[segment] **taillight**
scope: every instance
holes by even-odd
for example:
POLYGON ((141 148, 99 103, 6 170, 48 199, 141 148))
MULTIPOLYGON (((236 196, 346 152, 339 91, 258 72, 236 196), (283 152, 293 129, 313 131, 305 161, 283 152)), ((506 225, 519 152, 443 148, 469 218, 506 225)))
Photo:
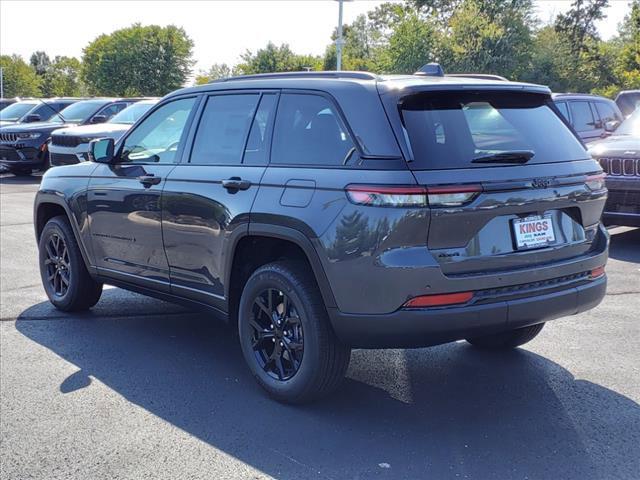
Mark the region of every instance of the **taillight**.
POLYGON ((443 306, 450 305, 463 304, 469 302, 473 297, 473 292, 456 292, 458 293, 427 295, 412 298, 403 305, 403 308, 419 308, 443 306))
POLYGON ((478 194, 482 192, 482 185, 457 185, 431 186, 427 187, 428 201, 430 206, 460 206, 473 200, 478 194))
POLYGON ((602 173, 600 174, 587 176, 585 183, 590 190, 594 191, 601 190, 605 188, 605 180, 606 174, 602 173))
POLYGON ((482 190, 482 185, 455 185, 433 186, 385 186, 363 185, 350 185, 346 187, 347 196, 351 202, 358 204, 372 206, 411 207, 424 207, 428 205, 436 207, 445 206, 460 206, 472 201, 482 190))
POLYGON ((424 187, 408 186, 383 186, 361 185, 350 185, 346 187, 347 195, 350 201, 356 204, 371 206, 398 207, 425 207, 427 204, 426 190, 424 187))
POLYGON ((605 266, 603 265, 604 266, 597 267, 591 270, 590 274, 590 278, 593 280, 601 277, 604 276, 605 272, 605 266))

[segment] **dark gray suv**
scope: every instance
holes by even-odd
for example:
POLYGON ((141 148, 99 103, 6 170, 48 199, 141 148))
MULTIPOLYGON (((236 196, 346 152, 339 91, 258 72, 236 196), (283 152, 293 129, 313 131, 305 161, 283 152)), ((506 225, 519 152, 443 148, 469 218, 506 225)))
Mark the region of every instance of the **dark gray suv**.
POLYGON ((351 348, 423 347, 464 339, 481 348, 512 348, 531 340, 549 320, 593 309, 605 295, 608 235, 599 222, 607 195, 601 168, 585 150, 555 108, 548 88, 534 85, 457 77, 415 75, 382 77, 362 72, 314 72, 240 77, 174 92, 157 104, 119 140, 93 140, 89 162, 48 170, 35 200, 34 217, 44 287, 51 302, 64 312, 91 308, 100 298, 103 283, 202 308, 236 325, 245 359, 256 380, 277 400, 298 403, 311 400, 336 388, 348 367, 351 348))

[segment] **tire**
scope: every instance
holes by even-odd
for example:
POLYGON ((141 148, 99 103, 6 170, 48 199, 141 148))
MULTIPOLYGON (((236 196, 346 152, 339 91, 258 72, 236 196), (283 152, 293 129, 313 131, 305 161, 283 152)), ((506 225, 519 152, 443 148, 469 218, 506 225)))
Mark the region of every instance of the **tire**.
POLYGON ((23 168, 18 168, 14 169, 10 169, 9 171, 16 176, 27 176, 31 175, 32 171, 29 167, 29 169, 23 168))
POLYGON ((284 403, 299 404, 311 402, 335 390, 343 379, 350 361, 350 348, 339 341, 331 327, 327 313, 315 279, 305 264, 283 261, 265 265, 256 270, 245 284, 239 305, 238 331, 243 354, 249 368, 258 382, 272 398, 284 403), (271 297, 271 309, 269 303, 271 297))
POLYGON ((43 229, 39 242, 39 263, 42 282, 46 293, 51 303, 61 311, 70 312, 87 310, 96 304, 100 298, 103 285, 95 281, 88 272, 77 242, 67 218, 63 216, 58 216, 49 220, 43 229))
POLYGON ((537 336, 545 325, 544 323, 533 325, 509 331, 491 335, 466 339, 471 344, 479 348, 499 350, 500 349, 512 349, 527 343, 537 336))

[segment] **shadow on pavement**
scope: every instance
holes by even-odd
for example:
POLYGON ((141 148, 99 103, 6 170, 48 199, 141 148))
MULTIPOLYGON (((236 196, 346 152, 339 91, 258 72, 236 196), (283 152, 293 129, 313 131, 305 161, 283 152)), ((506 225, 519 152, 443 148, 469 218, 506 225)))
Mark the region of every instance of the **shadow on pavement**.
POLYGON ((612 234, 611 239, 609 254, 610 257, 618 260, 636 263, 640 263, 640 228, 635 228, 623 232, 612 234))
MULTIPOLYGON (((18 331, 80 368, 58 387, 63 394, 90 387, 92 376, 133 403, 207 443, 276 478, 482 478, 580 479, 631 478, 640 471, 640 407, 636 402, 602 386, 575 378, 555 362, 522 349, 506 353, 485 353, 461 343, 420 350, 354 351, 347 381, 332 397, 308 407, 281 406, 265 397, 244 366, 237 341, 230 329, 200 313, 175 312, 167 315, 101 319, 91 315, 28 322, 30 308, 17 320, 18 331)), ((120 307, 124 316, 129 309, 123 298, 120 307)))
POLYGON ((33 185, 40 184, 42 177, 42 173, 34 173, 31 175, 15 175, 6 171, 0 171, 0 185, 33 185))

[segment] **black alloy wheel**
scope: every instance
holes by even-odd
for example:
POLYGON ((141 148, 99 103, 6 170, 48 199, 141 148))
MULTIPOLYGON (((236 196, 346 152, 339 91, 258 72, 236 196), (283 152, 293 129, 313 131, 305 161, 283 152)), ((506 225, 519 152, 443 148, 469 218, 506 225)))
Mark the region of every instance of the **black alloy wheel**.
POLYGON ((304 351, 304 337, 302 323, 297 309, 289 297, 279 290, 268 288, 255 297, 253 304, 250 322, 251 342, 256 359, 260 367, 271 377, 277 380, 284 381, 291 379, 297 372, 300 367, 304 351))

